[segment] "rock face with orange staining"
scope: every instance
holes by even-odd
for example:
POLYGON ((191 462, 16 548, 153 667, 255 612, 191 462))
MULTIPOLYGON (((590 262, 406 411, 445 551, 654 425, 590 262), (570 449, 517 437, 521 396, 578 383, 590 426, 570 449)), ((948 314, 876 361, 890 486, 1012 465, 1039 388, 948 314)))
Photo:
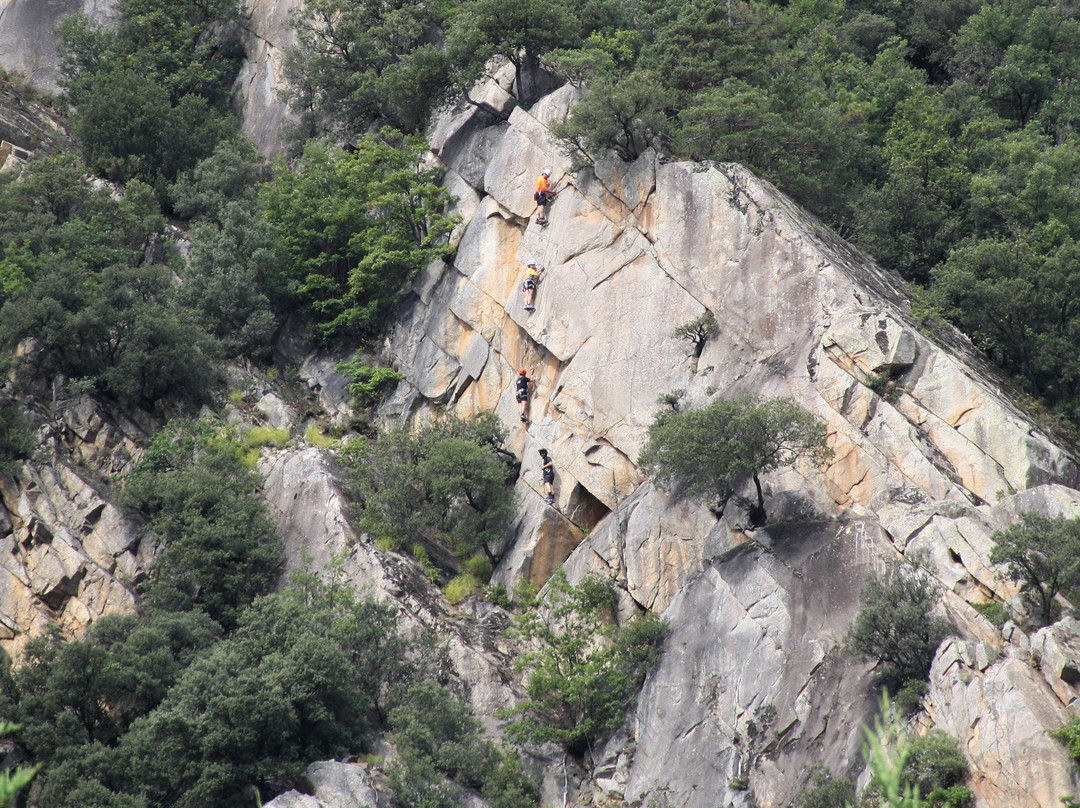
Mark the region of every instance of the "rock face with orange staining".
MULTIPOLYGON (((912 318, 903 284, 737 164, 669 163, 648 152, 631 165, 602 159, 574 172, 546 128, 566 115, 578 92, 566 86, 525 111, 502 97, 494 81, 486 89, 506 120, 464 108, 447 113, 432 130, 432 148, 461 204, 454 260, 433 265, 420 278, 387 343, 387 354, 406 378, 383 412, 422 420, 444 407, 464 416, 494 409, 510 431, 509 447, 522 461, 519 520, 495 582, 541 581, 561 562, 574 580, 592 569, 616 576, 625 617, 643 608, 663 613, 674 635, 625 732, 603 754, 596 795, 644 806, 653 798, 682 806, 789 804, 815 761, 857 775, 862 723, 873 708, 869 671, 843 654, 843 636, 858 610, 865 574, 916 550, 929 555, 943 589, 942 607, 967 642, 1003 648, 1002 633, 971 605, 1014 598, 1017 590, 990 565, 991 535, 1026 510, 1068 515, 1080 512, 1077 464, 999 391, 1003 384, 956 333, 926 336, 912 318), (686 408, 744 390, 792 398, 822 419, 835 457, 823 468, 805 462, 764 476, 769 523, 754 529, 738 495, 719 514, 651 487, 635 464, 661 396, 679 388, 686 408), (672 331, 707 311, 720 326, 698 355, 672 331), (544 228, 535 223, 533 180, 546 165, 557 193, 544 228), (512 380, 523 366, 535 384, 528 425, 518 423, 512 380), (557 511, 544 506, 537 450, 544 446, 555 460, 557 511), (525 311, 519 285, 529 258, 545 267, 532 312, 525 311)), ((978 805, 1003 807, 1018 799, 1005 769, 1040 754, 1058 774, 1026 798, 1032 804, 1077 784, 1063 749, 1033 730, 1014 743, 1015 758, 971 755, 978 805)), ((1036 724, 1066 715, 1053 690, 1076 691, 1063 677, 1049 684, 1036 673, 1006 678, 1024 692, 975 730, 940 706, 929 713, 968 747, 984 736, 1005 737, 1012 722, 1036 724)), ((935 692, 949 694, 962 683, 943 672, 935 692)))

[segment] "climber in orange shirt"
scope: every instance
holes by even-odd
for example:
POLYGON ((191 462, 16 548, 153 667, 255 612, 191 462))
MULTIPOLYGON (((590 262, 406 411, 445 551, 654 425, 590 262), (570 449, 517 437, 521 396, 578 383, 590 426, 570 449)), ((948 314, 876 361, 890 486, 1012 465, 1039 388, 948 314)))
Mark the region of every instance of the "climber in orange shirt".
POLYGON ((538 217, 536 221, 538 225, 546 225, 547 221, 546 214, 548 205, 555 195, 553 191, 549 190, 549 179, 551 172, 551 168, 545 168, 537 179, 536 188, 534 196, 538 209, 538 217))

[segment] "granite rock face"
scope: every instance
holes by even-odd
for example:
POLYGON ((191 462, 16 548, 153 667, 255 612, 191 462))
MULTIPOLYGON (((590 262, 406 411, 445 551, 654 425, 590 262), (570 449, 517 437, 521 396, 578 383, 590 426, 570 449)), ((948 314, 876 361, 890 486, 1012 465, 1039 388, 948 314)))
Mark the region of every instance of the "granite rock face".
MULTIPOLYGON (((621 615, 645 608, 663 613, 673 631, 667 653, 646 687, 622 749, 609 748, 592 796, 642 805, 787 804, 803 785, 812 762, 858 774, 861 722, 871 717, 871 672, 844 657, 842 642, 867 572, 913 551, 928 552, 943 588, 943 609, 966 641, 1002 647, 1002 635, 971 604, 1014 599, 1016 586, 999 578, 989 561, 992 534, 1026 510, 1073 516, 1079 503, 1077 461, 1038 430, 1000 391, 1001 384, 957 334, 933 342, 912 322, 903 286, 769 186, 737 165, 672 163, 647 153, 632 165, 605 160, 574 174, 546 128, 564 117, 578 92, 566 86, 525 111, 508 105, 505 123, 465 108, 448 112, 433 128, 432 145, 463 217, 453 264, 435 263, 416 280, 411 301, 387 341, 387 355, 406 377, 382 414, 423 420, 444 407, 465 416, 492 409, 505 423, 521 465, 519 521, 495 582, 541 581, 562 562, 574 579, 594 568, 613 575, 624 592, 621 615), (651 488, 635 465, 660 395, 685 389, 684 407, 743 390, 788 396, 823 420, 835 457, 823 468, 802 462, 764 477, 769 524, 754 530, 738 497, 719 515, 651 488), (720 325, 699 356, 671 332, 708 310, 720 325), (547 165, 558 193, 543 229, 533 221, 533 178, 547 165), (555 458, 557 510, 540 503, 539 447, 555 458), (533 312, 525 312, 519 286, 530 257, 545 267, 533 312), (527 426, 518 422, 512 381, 521 367, 535 383, 527 426)), ((1040 696, 1007 702, 1002 721, 1037 722, 1045 698, 1064 709, 1054 688, 1070 687, 1069 642, 1053 637, 1047 656, 1059 670, 1055 684, 1044 679, 1040 696)), ((1005 782, 1024 759, 970 755, 975 781, 1005 782)), ((978 789, 980 805, 1006 808, 1015 790, 1004 785, 978 789)), ((977 743, 978 728, 941 719, 966 749, 977 743)), ((1061 774, 1071 766, 1060 747, 1047 739, 1040 751, 1061 774)), ((493 80, 484 91, 498 102, 500 87, 493 80)), ((1044 790, 1065 789, 1070 793, 1060 777, 1044 790)))

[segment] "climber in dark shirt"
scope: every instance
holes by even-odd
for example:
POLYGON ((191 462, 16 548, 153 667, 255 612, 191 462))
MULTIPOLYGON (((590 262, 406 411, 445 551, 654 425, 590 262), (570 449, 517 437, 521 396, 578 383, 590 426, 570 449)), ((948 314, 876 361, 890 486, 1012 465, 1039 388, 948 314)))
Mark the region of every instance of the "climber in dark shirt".
POLYGON ((525 369, 520 369, 519 374, 516 380, 516 399, 518 404, 520 420, 525 423, 528 420, 526 412, 528 401, 528 391, 531 380, 527 377, 525 369))
POLYGON ((549 457, 546 449, 542 448, 538 450, 542 461, 542 478, 546 492, 545 501, 552 504, 554 500, 553 490, 554 472, 553 460, 549 457))

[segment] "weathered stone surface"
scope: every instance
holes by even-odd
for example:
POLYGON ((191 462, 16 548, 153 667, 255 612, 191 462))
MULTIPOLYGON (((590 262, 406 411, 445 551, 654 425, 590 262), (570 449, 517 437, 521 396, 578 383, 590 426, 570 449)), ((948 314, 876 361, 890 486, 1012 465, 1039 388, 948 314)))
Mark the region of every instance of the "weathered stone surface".
MULTIPOLYGON (((574 94, 567 88, 527 111, 517 108, 487 136, 473 112, 439 121, 437 153, 455 172, 453 182, 483 190, 478 201, 466 194, 455 264, 425 272, 387 343, 387 355, 407 378, 382 412, 423 420, 443 405, 464 416, 492 409, 509 428, 508 448, 521 458, 520 511, 513 542, 493 580, 508 585, 523 577, 540 582, 568 550, 567 568, 575 579, 591 568, 612 573, 627 595, 620 613, 630 615, 635 604, 663 612, 673 625, 673 640, 637 712, 633 763, 625 784, 606 763, 600 791, 644 804, 653 795, 683 806, 751 798, 727 788, 728 779, 748 775, 758 805, 783 805, 804 781, 809 761, 823 758, 831 768, 859 765, 857 727, 865 706, 866 672, 833 659, 866 572, 905 552, 928 551, 945 590, 944 609, 965 636, 985 642, 972 662, 994 670, 1002 636, 971 604, 1014 597, 1016 585, 1000 580, 989 561, 992 534, 1025 510, 1071 514, 1077 506, 1077 462, 1026 421, 959 338, 949 335, 947 348, 924 337, 910 318, 902 285, 740 166, 666 163, 649 153, 631 165, 601 158, 593 168, 572 175, 545 128, 563 115, 574 94), (823 469, 804 462, 763 477, 770 520, 765 530, 752 530, 738 498, 727 505, 722 518, 645 486, 635 462, 662 393, 683 388, 687 407, 743 389, 791 397, 824 420, 835 458, 823 469), (777 705, 783 742, 764 755, 752 753, 744 725, 765 702, 777 705), (721 326, 696 360, 671 331, 709 310, 721 326), (532 180, 547 163, 559 190, 545 229, 532 222, 532 180), (555 461, 557 512, 542 504, 536 448, 546 446, 555 461), (544 266, 534 313, 524 312, 519 291, 524 263, 531 257, 544 266), (518 423, 512 380, 522 366, 534 382, 527 426, 518 423), (834 583, 845 582, 837 603, 807 605, 808 592, 834 583), (822 547, 842 549, 848 568, 820 573, 822 547), (470 148, 486 156, 482 187, 477 182, 479 158, 470 148)), ((973 762, 976 779, 1008 776, 981 759, 973 762)))
POLYGON ((949 640, 940 648, 932 667, 926 709, 935 726, 960 739, 960 746, 972 764, 971 788, 976 794, 977 804, 986 808, 1041 808, 1058 804, 1062 796, 1080 793, 1080 778, 1063 745, 1049 738, 1048 733, 1065 725, 1071 717, 1052 692, 1045 679, 1010 648, 1000 660, 994 661, 994 654, 980 655, 980 643, 949 640))
POLYGON ((380 796, 370 775, 362 765, 334 761, 320 761, 310 765, 307 770, 307 775, 312 785, 316 797, 331 808, 378 808, 380 804, 380 796))
POLYGON ((254 405, 255 411, 264 417, 269 425, 277 429, 291 430, 295 423, 295 413, 293 409, 274 393, 266 393, 254 405))
POLYGON ((858 594, 871 556, 860 547, 858 533, 840 524, 823 525, 817 534, 774 535, 772 549, 746 544, 712 561, 702 572, 690 575, 664 614, 672 630, 663 659, 642 690, 635 720, 636 746, 625 790, 627 803, 644 805, 654 797, 685 807, 749 804, 749 794, 730 787, 733 778, 747 777, 758 806, 785 806, 798 789, 806 768, 816 759, 834 771, 845 769, 856 756, 862 733, 857 726, 871 708, 872 697, 863 687, 864 670, 837 654, 848 624, 857 610, 858 594), (836 722, 828 716, 836 704, 845 704, 846 721, 836 722))
POLYGON ((269 802, 265 803, 265 808, 330 808, 329 804, 315 796, 303 794, 295 790, 291 790, 279 795, 269 802))
POLYGON ((28 639, 53 624, 70 636, 78 634, 93 620, 109 612, 132 610, 136 600, 129 586, 139 578, 144 561, 139 529, 68 465, 44 463, 22 463, 14 473, 0 473, 0 508, 6 527, 0 545, 0 642, 6 651, 17 653, 28 639))
POLYGON ((4 69, 27 76, 34 84, 50 92, 57 91, 60 74, 58 57, 56 51, 57 41, 54 31, 60 21, 73 13, 82 12, 98 22, 107 23, 114 19, 116 0, 51 0, 47 2, 27 2, 23 0, 0 0, 0 64, 4 69))
POLYGON ((291 116, 279 93, 284 85, 282 70, 285 49, 295 44, 295 35, 288 23, 290 13, 301 6, 300 0, 248 0, 244 5, 245 20, 242 26, 246 58, 233 87, 235 102, 240 114, 241 130, 256 143, 262 153, 269 156, 277 153, 284 145, 284 130, 291 116))
POLYGON ((1061 702, 1074 715, 1080 718, 1080 621, 1069 616, 1056 624, 1039 630, 1031 638, 1030 649, 1033 656, 1037 661, 1039 669, 1061 702))

